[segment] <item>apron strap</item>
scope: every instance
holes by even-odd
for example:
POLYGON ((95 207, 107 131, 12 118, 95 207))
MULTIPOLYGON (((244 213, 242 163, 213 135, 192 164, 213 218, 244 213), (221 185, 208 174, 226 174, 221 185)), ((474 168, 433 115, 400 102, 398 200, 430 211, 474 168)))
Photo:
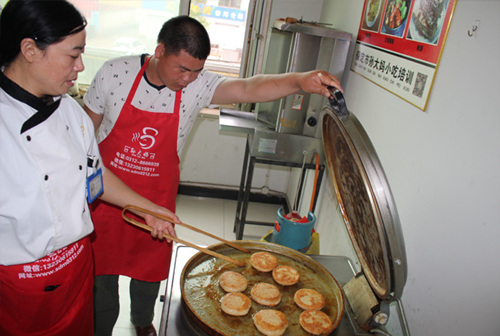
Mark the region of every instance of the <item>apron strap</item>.
MULTIPOLYGON (((130 91, 128 95, 126 100, 125 105, 131 105, 131 102, 134 96, 141 79, 144 73, 149 62, 152 58, 154 56, 150 56, 145 62, 135 79, 130 91)), ((180 90, 176 92, 176 93, 174 109, 174 113, 175 113, 179 114, 182 94, 182 90, 180 90)))
POLYGON ((126 100, 125 105, 129 104, 130 105, 132 100, 134 96, 141 79, 144 73, 149 62, 153 56, 150 56, 145 62, 135 79, 135 80, 128 95, 126 100))
POLYGON ((174 114, 175 112, 178 116, 179 115, 180 109, 181 100, 182 94, 182 89, 178 91, 177 90, 175 99, 174 114))

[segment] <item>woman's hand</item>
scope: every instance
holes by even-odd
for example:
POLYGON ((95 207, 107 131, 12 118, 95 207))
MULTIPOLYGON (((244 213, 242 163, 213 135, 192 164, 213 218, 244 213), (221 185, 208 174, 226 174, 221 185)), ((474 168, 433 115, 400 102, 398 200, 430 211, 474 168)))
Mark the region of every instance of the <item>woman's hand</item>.
MULTIPOLYGON (((103 176, 104 191, 100 198, 102 200, 123 208, 129 205, 133 205, 140 208, 143 208, 151 212, 163 215, 168 218, 172 219, 173 223, 181 223, 178 217, 171 211, 152 202, 138 194, 129 187, 113 173, 109 169, 105 169, 103 176)), ((163 239, 163 234, 165 233, 175 237, 177 237, 172 223, 160 219, 151 215, 134 210, 130 210, 144 219, 147 225, 153 228, 151 235, 155 238, 163 239)), ((166 239, 170 244, 171 240, 166 239)))
MULTIPOLYGON (((146 224, 152 228, 151 234, 153 238, 166 239, 169 244, 171 239, 166 238, 162 235, 167 234, 174 237, 178 237, 175 232, 174 225, 170 222, 163 220, 151 215, 145 214, 141 214, 145 220, 146 224)), ((174 213, 167 209, 159 206, 157 206, 153 209, 148 209, 154 212, 162 215, 171 219, 176 223, 180 223, 179 219, 174 213)))

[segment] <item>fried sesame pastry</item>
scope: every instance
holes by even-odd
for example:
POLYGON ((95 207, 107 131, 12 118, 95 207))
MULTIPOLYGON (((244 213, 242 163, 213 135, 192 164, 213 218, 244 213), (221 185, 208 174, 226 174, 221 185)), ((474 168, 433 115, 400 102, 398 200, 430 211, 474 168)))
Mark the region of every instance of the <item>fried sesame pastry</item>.
POLYGON ((325 305, 325 300, 322 294, 312 289, 300 289, 295 293, 294 298, 295 303, 301 308, 305 310, 321 310, 325 305))
POLYGON ((228 293, 222 297, 221 302, 221 307, 222 311, 229 315, 236 316, 242 316, 246 315, 249 311, 251 307, 251 301, 249 297, 241 293, 228 293))
POLYGON ((328 315, 323 312, 319 310, 307 310, 302 312, 299 318, 299 322, 302 328, 307 332, 314 335, 322 335, 331 332, 333 327, 333 323, 328 315))
POLYGON ((253 318, 254 324, 258 330, 258 331, 267 336, 280 336, 284 334, 288 326, 287 318, 283 313, 277 310, 271 309, 265 309, 267 310, 262 310, 255 314, 253 318))
POLYGON ((300 275, 298 271, 294 268, 289 266, 279 266, 275 268, 274 268, 272 272, 273 279, 280 285, 285 286, 290 286, 296 284, 300 279, 300 275))
POLYGON ((246 278, 242 274, 232 271, 225 271, 219 278, 219 284, 222 289, 227 292, 232 293, 238 292, 242 292, 246 289, 248 284, 246 278))
POLYGON ((281 300, 281 294, 279 289, 274 285, 262 282, 254 285, 251 290, 251 296, 254 301, 262 305, 271 307, 275 306, 279 304, 281 300))
POLYGON ((252 254, 250 258, 250 262, 253 267, 257 270, 261 272, 269 272, 271 271, 277 266, 278 262, 277 258, 273 255, 267 252, 257 252, 253 254, 252 254))

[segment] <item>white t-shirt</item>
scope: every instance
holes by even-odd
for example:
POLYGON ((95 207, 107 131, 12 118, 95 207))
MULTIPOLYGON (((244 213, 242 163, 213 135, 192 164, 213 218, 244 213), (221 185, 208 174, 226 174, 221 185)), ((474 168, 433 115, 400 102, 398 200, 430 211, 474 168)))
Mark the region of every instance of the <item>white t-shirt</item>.
MULTIPOLYGON (((102 141, 109 135, 117 120, 135 79, 146 58, 146 55, 136 55, 117 58, 107 61, 97 73, 84 97, 85 104, 94 112, 98 114, 104 114, 97 136, 98 142, 102 141)), ((179 119, 177 151, 179 156, 200 110, 210 104, 216 88, 224 79, 221 75, 203 70, 198 77, 183 90, 182 94, 179 119)), ((175 92, 165 86, 159 87, 152 84, 143 75, 132 102, 133 106, 142 110, 161 113, 174 113, 175 92)))
MULTIPOLYGON (((2 157, 0 161, 0 265, 24 264, 35 261, 90 234, 93 228, 86 196, 86 176, 92 172, 87 172, 87 160, 89 156, 100 159, 92 122, 77 102, 67 95, 62 96, 59 107, 47 118, 21 134, 22 125, 38 111, 26 103, 13 97, 0 87, 0 152, 2 157)), ((23 97, 27 97, 28 93, 16 87, 23 97)))

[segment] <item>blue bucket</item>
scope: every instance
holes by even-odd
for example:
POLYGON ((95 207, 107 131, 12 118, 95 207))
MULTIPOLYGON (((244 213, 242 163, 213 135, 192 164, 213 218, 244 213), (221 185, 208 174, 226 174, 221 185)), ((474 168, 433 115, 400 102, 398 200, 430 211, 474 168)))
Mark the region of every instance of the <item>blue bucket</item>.
POLYGON ((308 213, 307 218, 308 222, 297 222, 287 219, 283 214, 283 208, 280 208, 277 212, 277 218, 272 237, 273 241, 281 245, 297 250, 307 249, 311 243, 312 234, 316 219, 316 216, 311 212, 308 213))

